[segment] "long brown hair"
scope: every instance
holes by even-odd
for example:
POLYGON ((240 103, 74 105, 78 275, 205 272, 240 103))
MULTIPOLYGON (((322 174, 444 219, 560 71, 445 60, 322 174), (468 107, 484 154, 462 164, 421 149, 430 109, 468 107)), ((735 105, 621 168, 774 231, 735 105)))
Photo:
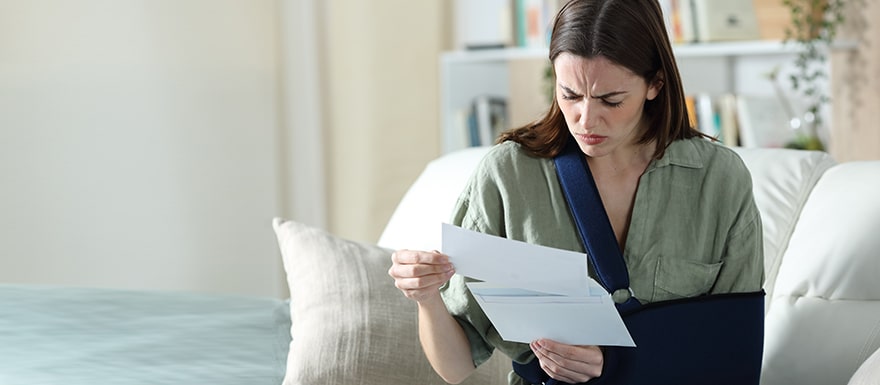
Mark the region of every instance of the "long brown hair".
MULTIPOLYGON (((656 140, 655 158, 661 158, 671 141, 705 135, 691 127, 688 121, 683 86, 663 19, 661 8, 657 0, 571 0, 562 7, 555 18, 549 49, 550 64, 563 52, 586 58, 602 56, 644 78, 647 83, 663 82, 658 97, 646 101, 643 113, 648 127, 637 143, 644 144, 656 140)), ((498 137, 498 142, 513 141, 520 143, 528 153, 541 157, 554 157, 563 149, 570 135, 554 91, 550 108, 543 118, 527 125, 505 131, 498 137)))

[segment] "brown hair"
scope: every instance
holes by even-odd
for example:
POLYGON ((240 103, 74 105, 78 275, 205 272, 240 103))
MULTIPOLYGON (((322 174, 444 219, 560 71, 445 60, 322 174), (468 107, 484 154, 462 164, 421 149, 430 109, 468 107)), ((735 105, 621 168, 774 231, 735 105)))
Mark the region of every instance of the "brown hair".
MULTIPOLYGON (((662 86, 656 99, 645 101, 644 113, 649 127, 638 140, 642 144, 656 141, 655 158, 661 158, 671 141, 705 135, 690 126, 688 121, 683 86, 663 19, 661 8, 657 0, 571 0, 560 9, 554 22, 549 49, 550 64, 563 52, 586 58, 601 56, 632 71, 649 83, 661 81, 662 86)), ((524 126, 505 131, 498 137, 498 142, 513 141, 520 143, 527 152, 540 157, 554 157, 563 149, 570 136, 565 119, 558 105, 554 91, 550 108, 542 119, 524 126)))

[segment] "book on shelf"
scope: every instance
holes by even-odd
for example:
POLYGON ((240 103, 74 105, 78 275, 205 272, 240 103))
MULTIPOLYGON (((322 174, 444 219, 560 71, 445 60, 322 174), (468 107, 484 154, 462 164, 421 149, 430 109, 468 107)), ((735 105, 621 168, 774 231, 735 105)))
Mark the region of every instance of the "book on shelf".
POLYGON ((698 93, 693 95, 686 95, 686 104, 689 122, 693 128, 710 137, 726 145, 735 146, 739 145, 739 127, 736 114, 736 96, 732 94, 713 95, 708 93, 698 93))
POLYGON ((790 127, 790 117, 785 113, 786 109, 779 97, 772 95, 737 95, 736 105, 741 147, 782 147, 795 138, 795 133, 790 127))
POLYGON ((671 39, 674 43, 683 44, 699 42, 708 42, 742 40, 755 40, 761 38, 756 11, 753 2, 758 0, 661 0, 661 6, 665 12, 672 13, 664 18, 673 25, 668 28, 672 33, 671 39))
POLYGON ((676 31, 680 34, 675 37, 675 42, 682 44, 691 43, 695 42, 697 39, 695 31, 695 21, 692 8, 693 4, 691 0, 673 0, 673 12, 677 14, 675 17, 678 23, 676 31))
POLYGON ((718 119, 720 135, 719 139, 724 144, 731 146, 739 146, 739 127, 736 108, 737 98, 735 94, 730 93, 726 93, 719 96, 717 102, 718 119))
POLYGON ((713 97, 707 93, 699 93, 694 96, 695 100, 694 105, 697 124, 697 129, 708 136, 715 138, 719 138, 720 128, 717 122, 717 115, 715 105, 715 101, 713 97))
POLYGON ((675 43, 675 39, 676 33, 675 28, 678 21, 673 19, 674 13, 673 14, 674 9, 673 2, 675 0, 659 0, 659 2, 664 19, 664 25, 666 28, 667 35, 671 43, 675 43))
POLYGON ((686 95, 685 97, 686 109, 689 126, 698 129, 698 122, 696 114, 697 114, 696 104, 696 100, 694 95, 686 95))
POLYGON ((553 24, 553 20, 560 7, 561 0, 514 0, 514 10, 516 43, 518 47, 543 48, 548 46, 549 38, 553 24))
POLYGON ((508 113, 507 102, 504 98, 486 95, 475 97, 467 117, 468 146, 486 146, 494 144, 500 133, 508 127, 508 113))
POLYGON ((470 117, 469 108, 464 108, 453 111, 451 118, 451 131, 446 133, 446 143, 444 144, 448 150, 466 148, 470 146, 471 140, 469 136, 469 119, 470 117))

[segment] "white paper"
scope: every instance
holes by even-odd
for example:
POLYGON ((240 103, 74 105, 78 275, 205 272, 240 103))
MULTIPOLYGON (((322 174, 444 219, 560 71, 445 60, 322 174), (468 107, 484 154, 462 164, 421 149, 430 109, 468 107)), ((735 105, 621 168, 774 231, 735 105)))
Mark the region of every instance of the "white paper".
POLYGON ((608 292, 587 274, 586 255, 492 236, 444 224, 442 231, 442 251, 448 255, 458 274, 485 281, 467 283, 468 288, 504 340, 525 343, 544 338, 573 345, 635 346, 608 292))
POLYGON ((526 294, 517 288, 508 288, 483 282, 469 282, 467 285, 479 304, 504 340, 527 343, 538 339, 545 338, 571 345, 636 346, 633 341, 619 315, 610 296, 603 289, 600 295, 574 297, 533 292, 526 294))
POLYGON ((448 256, 457 273, 468 277, 509 287, 515 287, 547 293, 578 296, 589 291, 586 254, 546 247, 489 235, 464 229, 450 224, 442 224, 442 252, 448 256))

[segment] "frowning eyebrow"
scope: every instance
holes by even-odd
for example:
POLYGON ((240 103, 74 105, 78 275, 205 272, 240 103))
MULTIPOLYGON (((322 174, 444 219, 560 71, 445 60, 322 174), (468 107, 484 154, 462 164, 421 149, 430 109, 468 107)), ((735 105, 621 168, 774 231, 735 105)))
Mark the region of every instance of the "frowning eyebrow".
MULTIPOLYGON (((614 91, 601 95, 597 95, 591 97, 594 99, 604 99, 615 96, 628 93, 626 92, 628 91, 614 91)), ((561 85, 559 86, 566 92, 573 95, 580 95, 579 93, 564 85, 559 84, 561 85)))
POLYGON ((613 91, 615 92, 610 92, 602 95, 598 95, 592 97, 595 99, 604 99, 615 96, 625 94, 628 92, 624 91, 613 91))

